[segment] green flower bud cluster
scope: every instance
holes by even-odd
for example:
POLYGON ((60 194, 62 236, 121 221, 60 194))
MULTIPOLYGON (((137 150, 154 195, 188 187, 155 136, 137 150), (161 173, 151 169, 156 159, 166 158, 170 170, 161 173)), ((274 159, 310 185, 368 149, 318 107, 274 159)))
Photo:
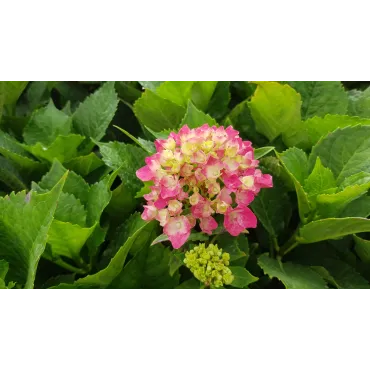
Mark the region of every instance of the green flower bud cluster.
POLYGON ((211 244, 206 248, 204 243, 201 243, 193 249, 185 253, 184 264, 188 267, 195 277, 209 287, 214 288, 218 288, 224 285, 230 285, 234 278, 230 269, 227 267, 230 262, 230 255, 227 253, 222 253, 222 249, 219 249, 217 245, 211 244))

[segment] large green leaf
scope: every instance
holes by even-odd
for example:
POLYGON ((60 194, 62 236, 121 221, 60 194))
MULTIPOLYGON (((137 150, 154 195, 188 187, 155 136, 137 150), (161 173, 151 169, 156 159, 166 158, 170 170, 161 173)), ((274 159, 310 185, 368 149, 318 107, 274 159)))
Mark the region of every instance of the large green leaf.
POLYGON ((305 119, 315 116, 323 116, 326 114, 344 114, 347 112, 348 100, 347 95, 341 83, 336 81, 289 81, 288 84, 294 88, 302 96, 302 109, 301 107, 302 118, 305 119))
POLYGON ((231 98, 230 89, 230 81, 219 81, 215 89, 208 106, 207 112, 213 117, 217 120, 222 118, 226 114, 228 110, 228 106, 231 98))
POLYGON ((12 282, 6 283, 6 277, 9 270, 9 264, 8 262, 4 260, 0 260, 0 289, 10 289, 14 287, 16 283, 12 282))
POLYGON ((309 160, 310 168, 313 168, 317 157, 320 157, 322 164, 326 167, 330 168, 337 178, 338 185, 348 177, 362 171, 366 172, 370 172, 370 126, 364 126, 358 125, 356 126, 339 129, 323 138, 312 150, 309 160))
POLYGON ((370 214, 370 196, 364 195, 350 203, 346 206, 342 212, 339 217, 343 218, 346 217, 358 217, 367 218, 370 214))
POLYGON ((76 131, 83 136, 90 137, 96 140, 100 140, 104 136, 107 129, 115 114, 118 103, 118 98, 114 88, 114 82, 106 82, 95 92, 84 100, 84 102, 80 104, 73 116, 73 124, 76 131))
POLYGON ((193 84, 191 92, 191 99, 195 106, 199 109, 203 111, 207 111, 215 90, 218 85, 218 81, 198 81, 193 84))
MULTIPOLYGON (((84 204, 88 203, 87 202, 89 190, 89 186, 84 179, 80 176, 71 171, 70 171, 67 179, 64 186, 63 192, 72 194, 77 198, 84 204)), ((33 188, 40 188, 46 190, 50 189, 63 177, 67 170, 66 170, 58 160, 54 160, 53 164, 49 172, 43 176, 41 180, 37 185, 33 183, 33 188)))
POLYGON ((60 135, 65 136, 69 134, 71 130, 72 119, 63 112, 56 108, 52 100, 50 100, 49 104, 45 107, 35 111, 32 115, 24 130, 23 135, 26 144, 31 145, 38 143, 44 144, 44 146, 48 146, 55 141, 56 138, 60 135))
POLYGON ((8 274, 9 279, 13 280, 27 288, 33 288, 38 263, 46 245, 48 231, 52 222, 57 203, 66 179, 66 173, 49 193, 42 194, 38 194, 33 191, 27 194, 24 192, 10 195, 0 199, 0 257, 9 262, 10 268, 8 274))
POLYGON ((19 97, 27 86, 28 82, 24 81, 0 81, 0 101, 3 99, 3 104, 6 105, 11 105, 16 103, 19 97), (1 97, 2 95, 3 97, 2 99, 1 97))
POLYGON ((155 90, 165 81, 138 81, 143 88, 148 89, 153 91, 157 91, 155 90))
POLYGON ((138 100, 137 99, 134 105, 134 112, 141 124, 157 132, 167 129, 173 129, 179 126, 185 113, 185 108, 159 96, 147 89, 138 100))
POLYGON ((56 159, 62 163, 68 161, 77 156, 77 149, 82 142, 85 138, 83 136, 74 134, 70 134, 66 136, 58 136, 51 144, 46 146, 39 142, 33 145, 28 145, 24 147, 37 158, 46 160, 51 163, 56 159))
POLYGON ((355 243, 355 250, 357 254, 362 261, 367 264, 370 264, 370 241, 359 237, 360 236, 355 235, 353 236, 355 243))
POLYGON ((282 134, 284 139, 284 133, 295 128, 300 125, 301 119, 301 115, 300 111, 301 107, 301 99, 298 93, 288 85, 283 85, 276 82, 258 82, 257 88, 249 104, 250 111, 256 126, 257 131, 261 133, 271 141, 275 139, 282 134))
POLYGON ((277 260, 271 258, 265 254, 258 257, 258 264, 270 278, 277 278, 289 289, 323 289, 328 287, 320 275, 310 267, 292 263, 293 262, 287 262, 280 265, 277 260))
POLYGON ((258 278, 252 275, 249 271, 244 268, 240 266, 230 266, 230 269, 234 277, 234 279, 231 284, 231 286, 239 288, 244 288, 248 286, 248 285, 257 281, 258 281, 258 278))
POLYGON ((85 244, 87 240, 95 229, 96 224, 89 228, 83 227, 79 225, 68 222, 63 222, 54 219, 48 233, 48 238, 47 242, 51 247, 53 255, 64 256, 71 259, 78 260, 80 259, 80 252, 82 248, 85 244))
POLYGON ((322 218, 338 217, 348 204, 365 194, 370 187, 370 182, 360 185, 355 185, 346 187, 345 189, 337 193, 333 194, 321 194, 317 196, 317 206, 318 212, 322 218))
POLYGON ((256 130, 256 126, 251 115, 247 99, 234 107, 227 117, 227 119, 223 123, 224 126, 228 126, 230 124, 237 130, 240 132, 240 136, 246 139, 250 140, 255 144, 261 145, 265 145, 267 141, 263 135, 259 134, 256 130))
POLYGON ((299 231, 298 241, 301 243, 312 243, 324 240, 340 238, 341 237, 362 232, 370 232, 370 220, 365 218, 355 217, 350 217, 346 218, 329 218, 311 222, 303 226, 299 231))
POLYGON ((348 93, 349 102, 348 107, 348 114, 355 116, 370 118, 370 88, 368 87, 367 89, 363 91, 355 90, 350 90, 348 93))
POLYGON ((217 125, 216 121, 210 116, 197 109, 191 101, 189 101, 186 113, 181 123, 181 127, 182 126, 186 124, 191 128, 196 128, 201 126, 207 122, 210 126, 217 125))
POLYGON ((185 108, 187 106, 188 102, 191 98, 193 85, 194 85, 194 81, 166 81, 156 88, 156 94, 162 98, 185 108))
POLYGON ((329 133, 334 131, 339 128, 343 128, 349 126, 355 126, 359 124, 364 125, 370 125, 370 119, 359 118, 357 117, 352 117, 344 115, 327 115, 324 117, 314 117, 310 119, 305 122, 309 139, 310 147, 316 144, 321 138, 329 133))
POLYGON ((115 170, 119 169, 118 173, 122 181, 124 194, 120 194, 131 199, 134 199, 136 192, 140 190, 142 183, 136 176, 136 171, 145 164, 144 160, 147 154, 144 150, 134 145, 117 142, 111 142, 107 143, 98 143, 102 156, 102 158, 106 165, 115 170))
POLYGON ((156 245, 154 248, 148 245, 144 245, 133 258, 132 258, 113 282, 111 288, 129 289, 146 288, 175 288, 179 283, 179 273, 175 272, 171 277, 169 263, 171 256, 171 252, 169 248, 166 248, 162 245, 156 245))
POLYGON ((43 165, 39 162, 37 162, 31 154, 27 152, 19 142, 9 135, 0 130, 0 154, 7 158, 11 160, 21 169, 28 172, 38 171, 42 169, 43 165))
POLYGON ((369 289, 370 286, 366 279, 361 276, 353 267, 342 261, 337 259, 324 259, 322 262, 324 267, 316 267, 315 265, 315 270, 319 272, 323 277, 326 280, 331 283, 336 287, 342 289, 369 289), (322 273, 322 269, 326 269, 326 273, 322 273))
POLYGON ((68 169, 69 169, 82 176, 86 176, 98 168, 102 167, 105 163, 93 152, 89 154, 84 156, 80 156, 76 157, 65 163, 64 162, 64 166, 68 169))
POLYGON ((301 150, 296 148, 291 148, 280 154, 276 153, 279 159, 283 166, 293 182, 297 195, 298 202, 299 208, 299 212, 301 220, 304 221, 306 217, 311 211, 311 206, 309 202, 308 196, 304 189, 302 185, 304 181, 308 174, 308 170, 307 157, 305 153, 301 150))
POLYGON ((57 221, 68 222, 79 225, 83 227, 86 225, 86 221, 87 213, 84 207, 81 203, 79 199, 78 199, 72 194, 62 192, 55 212, 54 217, 57 221))
POLYGON ((87 225, 91 226, 98 222, 99 222, 102 213, 109 203, 112 196, 111 187, 119 171, 118 169, 110 175, 106 176, 100 181, 91 186, 88 196, 87 207, 87 225))
POLYGON ((133 245, 137 243, 143 246, 149 242, 153 234, 153 230, 156 226, 154 222, 140 224, 142 226, 134 231, 122 245, 121 247, 109 263, 107 267, 93 275, 89 275, 76 281, 72 286, 67 284, 61 284, 56 288, 107 288, 120 273, 121 273, 128 254, 133 245))
POLYGON ((27 186, 21 174, 18 169, 11 160, 0 156, 0 182, 2 182, 9 187, 9 189, 16 191, 27 189, 27 186))
POLYGON ((307 178, 304 183, 304 189, 307 193, 310 198, 316 198, 317 195, 322 194, 328 194, 332 193, 336 191, 336 181, 332 172, 329 168, 325 168, 322 164, 319 157, 317 157, 316 163, 314 168, 310 175, 307 178))
POLYGON ((282 186, 276 183, 275 183, 273 188, 269 189, 262 189, 251 205, 252 210, 256 215, 258 219, 271 236, 277 237, 282 230, 287 226, 292 212, 291 205, 288 197, 282 186))
POLYGON ((217 240, 217 244, 224 252, 229 253, 230 257, 230 261, 235 262, 233 261, 238 261, 243 258, 245 263, 249 256, 246 252, 249 252, 248 241, 245 237, 245 235, 239 235, 238 237, 234 237, 227 233, 223 233, 218 236, 217 240))

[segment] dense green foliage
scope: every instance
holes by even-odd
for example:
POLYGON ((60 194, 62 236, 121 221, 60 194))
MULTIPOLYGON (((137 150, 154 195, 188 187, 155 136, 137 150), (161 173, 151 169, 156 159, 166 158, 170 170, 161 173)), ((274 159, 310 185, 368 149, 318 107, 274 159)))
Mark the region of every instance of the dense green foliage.
POLYGON ((202 287, 183 262, 185 253, 192 245, 212 241, 230 255, 230 267, 235 280, 228 288, 369 288, 370 270, 370 136, 370 88, 337 82, 142 82, 0 82, 0 288, 198 288, 202 287), (225 234, 208 235, 198 232, 192 233, 189 242, 179 250, 173 250, 163 235, 157 221, 145 222, 140 217, 146 188, 136 176, 136 170, 143 166, 145 157, 154 153, 154 138, 162 138, 186 124, 193 129, 205 123, 232 126, 239 131, 242 138, 252 141, 263 172, 273 175, 274 185, 273 189, 263 189, 250 206, 258 219, 258 228, 236 237, 225 234))

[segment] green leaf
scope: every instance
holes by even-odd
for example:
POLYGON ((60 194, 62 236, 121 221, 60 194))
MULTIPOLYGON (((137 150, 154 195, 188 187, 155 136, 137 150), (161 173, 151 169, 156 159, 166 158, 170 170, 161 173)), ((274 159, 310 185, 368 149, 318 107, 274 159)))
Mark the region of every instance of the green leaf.
POLYGON ((268 147, 263 147, 255 149, 254 152, 254 157, 255 159, 259 159, 263 157, 273 150, 274 150, 274 147, 272 146, 266 146, 268 147))
POLYGON ((88 155, 76 157, 69 161, 63 164, 67 169, 69 169, 82 176, 86 176, 98 168, 102 167, 105 163, 93 152, 89 154, 88 155))
POLYGON ((351 266, 344 262, 337 259, 325 259, 323 262, 324 267, 328 272, 334 281, 337 288, 346 289, 369 289, 370 287, 369 283, 351 266))
POLYGON ((215 89, 208 106, 207 112, 213 117, 217 120, 222 118, 228 111, 228 106, 231 98, 230 89, 230 81, 219 81, 215 89))
POLYGON ((246 139, 250 140, 256 145, 265 145, 267 141, 263 136, 256 131, 256 126, 254 121, 253 121, 249 106, 248 107, 249 101, 245 100, 234 107, 227 117, 227 118, 223 123, 224 126, 232 125, 234 128, 240 132, 240 136, 246 139))
POLYGON ((248 286, 250 284, 259 280, 258 278, 252 275, 249 271, 242 267, 238 266, 230 266, 229 268, 234 276, 234 280, 231 284, 231 286, 239 288, 244 288, 248 286))
POLYGON ((357 254, 361 260, 362 261, 367 264, 370 264, 370 241, 364 239, 357 236, 358 235, 353 235, 353 236, 355 243, 355 250, 357 254))
POLYGON ((322 137, 340 128, 344 128, 350 126, 355 126, 359 124, 364 125, 370 125, 370 119, 367 119, 355 117, 334 115, 327 115, 324 117, 314 117, 310 119, 305 122, 310 142, 310 146, 315 145, 320 139, 322 137))
POLYGON ((303 184, 305 180, 308 176, 308 161, 306 153, 304 151, 297 148, 289 148, 289 149, 278 155, 278 157, 282 162, 285 167, 292 176, 301 184, 303 184))
POLYGON ((370 172, 370 126, 362 126, 358 125, 356 126, 339 129, 323 138, 312 150, 309 160, 309 165, 312 169, 318 156, 322 163, 325 167, 329 167, 337 178, 337 184, 339 184, 352 175, 362 171, 366 172, 370 172))
POLYGON ((146 181, 148 182, 144 182, 144 186, 136 193, 135 198, 141 198, 145 195, 151 192, 151 186, 155 185, 153 181, 146 181))
POLYGON ((340 238, 341 237, 362 232, 370 232, 370 220, 358 217, 349 217, 347 218, 329 218, 311 222, 303 226, 299 231, 299 242, 303 244, 312 243, 324 240, 340 238))
MULTIPOLYGON (((121 272, 131 247, 135 244, 145 245, 150 239, 153 232, 153 228, 155 227, 155 223, 151 222, 149 223, 145 223, 130 236, 128 238, 111 260, 107 267, 93 275, 89 275, 76 281, 72 287, 79 288, 89 288, 87 287, 96 288, 107 288, 121 272)), ((59 288, 70 288, 71 286, 66 284, 62 284, 56 287, 59 288)))
POLYGON ((225 252, 230 254, 230 261, 233 262, 249 256, 240 248, 244 248, 246 244, 248 249, 248 241, 243 234, 238 236, 239 237, 234 237, 227 233, 221 233, 218 237, 216 244, 225 252))
POLYGON ((33 156, 26 151, 20 143, 9 135, 5 133, 0 130, 0 154, 7 158, 11 160, 20 168, 28 172, 38 171, 43 169, 43 165, 35 160, 33 156))
POLYGON ((277 278, 289 289, 323 289, 328 287, 320 275, 310 267, 292 263, 293 262, 287 262, 280 265, 278 261, 271 258, 265 254, 258 257, 258 264, 270 278, 277 278))
POLYGON ((8 274, 9 279, 25 285, 26 288, 33 288, 34 281, 39 260, 45 248, 47 236, 62 189, 66 179, 67 173, 56 185, 50 192, 43 194, 38 194, 32 191, 27 194, 24 192, 10 195, 0 199, 0 258, 4 258, 9 264, 10 268, 8 274))
POLYGON ((344 114, 347 112, 348 100, 347 95, 341 83, 337 81, 289 81, 288 84, 296 90, 301 95, 302 101, 302 106, 301 110, 302 118, 305 119, 315 116, 323 116, 326 114, 344 114))
POLYGON ((185 113, 185 108, 160 97, 149 90, 146 90, 138 100, 137 99, 134 105, 134 113, 142 125, 156 132, 159 132, 165 129, 173 129, 178 127, 185 113))
POLYGON ((169 273, 171 277, 172 277, 179 268, 184 265, 184 263, 185 253, 174 250, 171 253, 169 261, 169 273))
POLYGON ((311 206, 309 202, 308 196, 304 189, 302 185, 304 181, 308 174, 307 156, 302 150, 295 148, 291 148, 280 154, 276 152, 276 154, 283 166, 293 182, 297 195, 299 210, 300 217, 302 221, 305 221, 306 216, 311 212, 311 206))
MULTIPOLYGON (((84 204, 88 203, 87 202, 89 190, 89 186, 84 179, 80 176, 71 171, 70 171, 64 186, 63 192, 72 194, 77 198, 84 204)), ((67 170, 65 169, 59 161, 55 160, 54 161, 50 170, 47 174, 44 175, 38 185, 41 189, 48 190, 55 186, 58 182, 63 177, 67 170)), ((37 185, 33 183, 33 189, 37 185)))
POLYGON ((187 106, 188 102, 191 98, 192 90, 194 83, 193 81, 166 81, 156 88, 156 94, 160 97, 185 108, 187 106))
MULTIPOLYGON (((207 111, 207 109, 213 96, 218 83, 217 81, 198 81, 193 84, 191 92, 191 99, 195 106, 202 111, 207 111)), ((186 103, 185 105, 187 105, 187 101, 186 103)))
POLYGON ((0 289, 4 289, 11 288, 13 284, 11 283, 7 286, 6 282, 5 284, 5 279, 9 269, 9 264, 8 262, 4 260, 0 260, 0 289))
POLYGON ((196 128, 201 126, 207 122, 210 126, 217 125, 216 121, 211 117, 208 115, 197 109, 191 101, 189 101, 186 113, 182 121, 180 126, 182 126, 186 124, 191 128, 196 128))
POLYGON ((119 171, 118 169, 110 175, 106 176, 100 181, 91 186, 88 196, 87 207, 87 225, 91 226, 98 222, 104 210, 108 205, 110 201, 112 196, 111 187, 119 171))
POLYGON ((277 237, 284 228, 288 225, 292 211, 289 199, 286 193, 282 187, 275 183, 273 188, 269 189, 262 189, 251 204, 251 208, 256 215, 258 219, 271 236, 277 237))
POLYGON ((100 140, 104 136, 107 129, 115 114, 118 104, 118 98, 114 88, 114 82, 107 82, 91 95, 85 99, 83 103, 80 104, 73 116, 73 124, 76 131, 83 136, 90 137, 96 140, 100 140))
POLYGON ((52 100, 50 100, 49 104, 45 107, 35 111, 32 115, 24 130, 23 135, 26 144, 31 145, 38 143, 44 144, 44 146, 48 146, 56 140, 59 135, 66 136, 70 133, 71 129, 72 119, 63 112, 56 108, 52 100))
POLYGON ((62 192, 55 212, 54 218, 59 221, 66 222, 70 222, 70 223, 79 225, 83 228, 86 224, 86 218, 87 214, 85 209, 83 205, 81 204, 80 200, 76 198, 73 194, 70 194, 62 192))
POLYGON ((114 125, 114 126, 131 139, 144 150, 148 153, 150 154, 154 154, 156 151, 156 149, 153 143, 153 142, 145 140, 141 138, 136 138, 128 132, 125 130, 119 127, 114 125))
POLYGON ((317 208, 319 213, 322 218, 338 217, 348 204, 361 196, 365 194, 370 187, 370 182, 360 185, 355 185, 346 187, 345 189, 337 193, 333 194, 321 194, 317 196, 317 208))
POLYGON ((141 96, 142 92, 138 83, 136 82, 116 81, 115 83, 115 87, 118 94, 120 98, 127 102, 132 104, 136 100, 141 96))
POLYGON ((304 182, 304 189, 307 193, 310 198, 316 198, 317 195, 322 194, 329 194, 336 191, 337 187, 336 186, 336 181, 333 174, 331 170, 323 166, 321 162, 319 157, 317 157, 314 169, 308 177, 304 182))
POLYGON ((59 136, 49 145, 45 146, 39 142, 33 145, 25 145, 25 148, 37 158, 46 160, 52 163, 56 159, 62 163, 69 161, 77 156, 77 149, 82 142, 86 139, 82 136, 74 134, 71 134, 66 136, 59 136))
POLYGON ((159 245, 152 247, 148 244, 143 246, 136 255, 132 258, 113 282, 111 288, 127 289, 148 288, 167 289, 176 287, 179 282, 179 275, 177 271, 171 278, 169 263, 171 255, 170 249, 159 245))
POLYGON ((350 217, 358 217, 367 218, 370 214, 370 197, 366 195, 364 195, 348 204, 342 212, 339 217, 341 218, 350 217))
POLYGON ((158 87, 164 82, 162 81, 139 81, 140 85, 147 89, 151 90, 155 92, 158 87))
POLYGON ((348 113, 349 115, 362 117, 370 118, 370 88, 367 88, 367 89, 363 91, 355 90, 350 90, 348 93, 349 104, 348 105, 348 113))
POLYGON ((274 82, 257 82, 257 88, 251 100, 248 104, 254 121, 255 122, 257 131, 261 133, 271 141, 275 139, 282 134, 284 139, 284 133, 300 125, 301 119, 301 115, 300 111, 301 107, 301 99, 298 93, 288 85, 284 85, 274 82))
POLYGON ((176 287, 176 289, 200 289, 200 282, 196 278, 192 278, 190 279, 185 281, 176 287))
POLYGON ((54 219, 48 233, 48 238, 47 242, 51 245, 52 253, 53 255, 62 256, 78 261, 80 258, 80 252, 82 248, 94 230, 96 225, 89 228, 84 228, 79 225, 68 222, 63 222, 54 219))
POLYGON ((136 177, 136 171, 145 164, 144 160, 147 155, 144 150, 134 145, 117 142, 111 142, 107 143, 98 143, 103 160, 107 166, 115 170, 119 169, 119 175, 121 179, 126 197, 133 198, 142 185, 142 182, 136 177))
MULTIPOLYGON (((2 94, 3 98, 3 104, 6 105, 10 105, 15 104, 25 88, 26 88, 28 82, 24 81, 0 81, 0 97, 2 94)), ((1 96, 0 99, 1 101, 1 96)))
POLYGON ((9 187, 9 189, 17 191, 27 189, 27 186, 25 182, 17 168, 12 161, 0 156, 0 182, 2 182, 9 187))
POLYGON ((348 177, 341 183, 340 188, 342 190, 350 186, 357 185, 364 185, 370 182, 370 173, 364 172, 360 172, 348 177))

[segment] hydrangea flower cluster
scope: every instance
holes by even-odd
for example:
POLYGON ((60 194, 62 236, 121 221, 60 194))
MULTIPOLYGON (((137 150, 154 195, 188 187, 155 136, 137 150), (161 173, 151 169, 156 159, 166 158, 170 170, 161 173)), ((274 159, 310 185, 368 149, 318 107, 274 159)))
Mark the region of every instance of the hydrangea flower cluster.
POLYGON ((231 271, 227 266, 229 265, 230 257, 229 253, 222 253, 222 249, 219 249, 217 245, 210 244, 207 248, 203 242, 191 250, 185 253, 184 264, 188 267, 195 277, 195 278, 204 283, 207 287, 218 288, 224 285, 230 285, 234 279, 234 277, 231 271))
POLYGON ((188 239, 192 228, 196 225, 198 219, 201 230, 205 233, 210 234, 219 226, 214 217, 217 214, 223 215, 223 223, 225 228, 231 235, 236 236, 248 228, 255 228, 258 220, 248 206, 262 188, 272 187, 272 176, 263 173, 257 168, 259 161, 254 159, 254 151, 250 141, 243 141, 239 136, 239 132, 229 126, 228 128, 205 125, 192 130, 186 125, 181 128, 178 133, 170 133, 168 139, 159 139, 155 141, 156 153, 146 159, 146 165, 136 172, 138 178, 145 182, 152 181, 151 192, 143 197, 147 200, 142 216, 144 220, 158 220, 175 249, 180 248, 188 239))

